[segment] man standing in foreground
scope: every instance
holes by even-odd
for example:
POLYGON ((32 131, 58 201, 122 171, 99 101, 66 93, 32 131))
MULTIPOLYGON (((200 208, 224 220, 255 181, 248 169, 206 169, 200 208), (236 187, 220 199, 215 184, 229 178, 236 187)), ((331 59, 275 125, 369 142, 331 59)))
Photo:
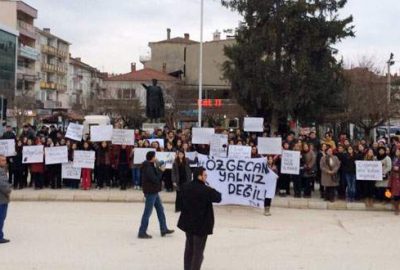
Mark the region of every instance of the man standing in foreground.
POLYGON ((143 239, 150 239, 153 237, 147 234, 147 230, 150 217, 152 213, 153 208, 155 206, 160 226, 161 236, 164 237, 165 235, 174 233, 174 230, 170 230, 167 228, 165 215, 161 200, 158 193, 161 191, 161 180, 162 172, 166 169, 160 167, 156 159, 156 153, 153 151, 151 151, 146 154, 146 160, 142 166, 142 184, 143 192, 145 196, 145 207, 141 222, 141 224, 138 235, 138 238, 143 239))
POLYGON ((186 233, 186 241, 184 259, 184 270, 200 270, 203 259, 203 255, 208 235, 213 234, 214 221, 213 202, 217 203, 221 201, 221 194, 213 188, 206 186, 207 174, 205 168, 201 167, 195 171, 193 181, 184 185, 181 192, 182 194, 182 208, 180 217, 178 223, 179 228, 186 233))
POLYGON ((10 200, 11 186, 8 182, 8 177, 6 172, 7 166, 7 161, 5 156, 1 155, 0 156, 0 244, 2 244, 10 242, 9 240, 5 239, 4 240, 3 228, 7 213, 8 205, 8 204, 10 200))

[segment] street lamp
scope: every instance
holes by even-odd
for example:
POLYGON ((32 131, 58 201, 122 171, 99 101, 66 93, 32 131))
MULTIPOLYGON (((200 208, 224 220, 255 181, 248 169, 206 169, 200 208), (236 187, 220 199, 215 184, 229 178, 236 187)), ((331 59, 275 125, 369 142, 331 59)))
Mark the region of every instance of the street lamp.
POLYGON ((391 75, 390 70, 391 66, 395 64, 394 58, 394 54, 392 53, 391 52, 389 60, 387 62, 387 67, 388 71, 387 76, 387 98, 388 106, 387 110, 388 114, 388 136, 388 143, 390 143, 390 111, 391 93, 391 75))
POLYGON ((204 0, 201 0, 200 24, 200 47, 199 52, 200 50, 199 61, 199 89, 198 108, 198 127, 202 127, 202 101, 203 81, 203 27, 204 7, 204 0))

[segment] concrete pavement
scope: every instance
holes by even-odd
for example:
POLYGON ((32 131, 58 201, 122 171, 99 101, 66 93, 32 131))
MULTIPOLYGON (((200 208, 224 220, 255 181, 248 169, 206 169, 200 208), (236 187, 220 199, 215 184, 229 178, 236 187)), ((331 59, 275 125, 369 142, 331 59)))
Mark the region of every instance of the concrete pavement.
MULTIPOLYGON (((295 270, 300 269, 315 270, 372 270, 376 269, 395 270, 399 269, 400 218, 388 212, 345 211, 320 211, 304 209, 299 210, 279 208, 272 209, 272 217, 265 217, 256 209, 244 207, 221 206, 215 207, 216 223, 214 235, 209 238, 206 250, 203 270, 295 270)), ((173 270, 182 269, 185 235, 179 230, 172 236, 165 238, 160 237, 156 215, 153 213, 148 231, 154 238, 150 240, 138 240, 136 236, 143 208, 143 203, 43 202, 14 202, 10 204, 8 220, 6 221, 5 234, 13 241, 6 245, 0 245, 0 270, 69 270, 73 269, 86 270, 129 270, 135 269, 142 270, 173 270)), ((173 212, 173 204, 165 204, 168 227, 174 229, 179 215, 173 212)))

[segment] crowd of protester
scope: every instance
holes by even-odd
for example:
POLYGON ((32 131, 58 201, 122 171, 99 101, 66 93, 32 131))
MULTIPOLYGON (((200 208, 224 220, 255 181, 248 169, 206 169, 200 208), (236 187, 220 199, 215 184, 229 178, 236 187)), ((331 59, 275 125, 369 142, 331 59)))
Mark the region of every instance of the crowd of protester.
MULTIPOLYGON (((189 163, 193 162, 186 157, 185 153, 195 151, 201 154, 209 154, 209 145, 192 145, 191 140, 191 129, 173 130, 166 127, 162 130, 156 130, 152 133, 135 129, 135 146, 113 145, 109 142, 92 143, 89 137, 79 142, 65 138, 64 132, 54 126, 47 127, 43 126, 39 131, 29 125, 24 125, 21 134, 16 135, 11 127, 7 127, 1 139, 16 139, 16 156, 8 158, 9 170, 9 180, 13 185, 15 189, 30 187, 37 189, 48 188, 56 189, 64 187, 74 189, 80 188, 86 190, 93 188, 119 188, 123 190, 128 188, 141 189, 141 165, 133 163, 135 148, 153 148, 157 151, 172 152, 177 153, 172 169, 165 170, 162 178, 165 190, 169 192, 177 189, 177 211, 179 211, 179 191, 182 184, 191 180, 191 170, 189 163), (96 154, 95 169, 82 169, 81 180, 61 179, 61 164, 48 165, 44 163, 22 164, 22 148, 26 145, 43 145, 47 147, 68 145, 69 153, 69 160, 73 162, 73 151, 78 150, 94 150, 96 154), (149 142, 150 139, 164 139, 164 149, 157 141, 149 142)), ((309 198, 313 195, 332 202, 336 199, 347 200, 348 202, 365 201, 367 207, 372 207, 375 201, 386 202, 393 199, 396 214, 399 214, 400 191, 400 145, 399 138, 395 136, 388 142, 384 139, 371 143, 364 139, 355 141, 351 141, 345 133, 339 134, 335 140, 331 132, 326 132, 321 140, 315 132, 297 136, 291 132, 283 137, 282 149, 287 150, 300 151, 301 155, 299 176, 280 173, 281 155, 270 155, 266 156, 270 168, 279 176, 276 193, 281 197, 289 196, 309 198), (357 181, 356 176, 356 160, 382 161, 383 181, 357 181)), ((271 134, 263 133, 249 133, 238 130, 221 130, 217 132, 228 134, 228 145, 246 145, 252 147, 251 158, 261 157, 257 152, 257 136, 266 137, 271 134)), ((270 201, 266 201, 266 207, 270 206, 270 201)))

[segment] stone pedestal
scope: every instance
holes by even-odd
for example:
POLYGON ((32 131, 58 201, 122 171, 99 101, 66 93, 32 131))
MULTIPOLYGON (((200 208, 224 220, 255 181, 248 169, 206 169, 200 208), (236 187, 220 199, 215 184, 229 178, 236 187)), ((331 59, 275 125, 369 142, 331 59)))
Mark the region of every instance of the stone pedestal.
POLYGON ((155 129, 160 129, 162 130, 166 124, 164 123, 143 123, 142 128, 142 130, 150 132, 154 132, 155 129))

